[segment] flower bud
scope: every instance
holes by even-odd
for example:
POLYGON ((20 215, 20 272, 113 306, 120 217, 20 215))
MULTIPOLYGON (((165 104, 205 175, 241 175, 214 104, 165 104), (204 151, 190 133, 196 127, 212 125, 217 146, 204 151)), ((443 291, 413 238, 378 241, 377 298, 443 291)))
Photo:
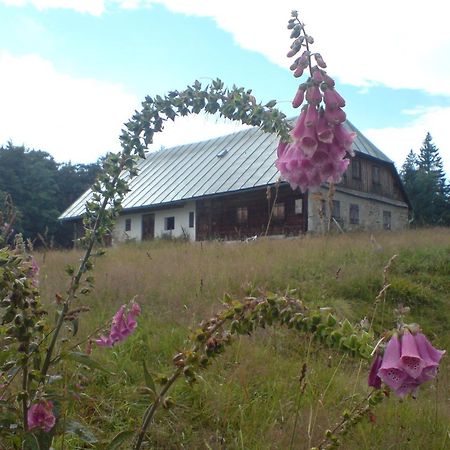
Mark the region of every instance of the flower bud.
POLYGON ((328 87, 333 87, 335 86, 335 82, 334 81, 331 77, 326 74, 326 72, 323 72, 324 81, 328 87))
POLYGON ((295 25, 291 33, 290 37, 291 39, 300 37, 301 29, 300 25, 296 24, 298 25, 295 25))
POLYGON ((293 100, 292 105, 295 108, 297 108, 303 103, 305 91, 304 85, 301 85, 297 91, 297 92, 293 100))
POLYGON ((296 77, 297 78, 302 76, 304 69, 305 68, 299 65, 295 70, 293 74, 295 78, 296 77))
POLYGON ((341 95, 333 88, 329 88, 324 91, 324 101, 328 108, 334 109, 335 108, 341 108, 345 106, 345 101, 341 95))
POLYGON ((322 68, 326 68, 327 66, 322 57, 319 53, 315 53, 314 56, 318 66, 322 68))
POLYGON ((308 51, 304 51, 300 57, 298 63, 298 65, 304 67, 302 68, 306 68, 308 66, 309 62, 309 53, 308 51))
POLYGON ((297 54, 298 52, 301 48, 301 46, 297 45, 299 46, 294 46, 294 48, 293 48, 287 53, 287 57, 289 58, 297 54))
POLYGON ((301 35, 296 39, 295 39, 291 45, 291 48, 293 48, 297 46, 301 46, 302 45, 304 40, 304 36, 302 35, 301 35))
POLYGON ((320 69, 317 68, 317 66, 315 66, 316 71, 313 67, 313 73, 312 77, 315 82, 319 83, 323 82, 324 78, 323 79, 323 75, 320 70, 320 69))
POLYGON ((298 62, 300 58, 297 58, 291 66, 290 65, 290 70, 293 71, 297 68, 298 64, 298 62))
POLYGON ((309 34, 306 38, 308 43, 311 44, 315 43, 314 42, 314 38, 311 36, 309 34))

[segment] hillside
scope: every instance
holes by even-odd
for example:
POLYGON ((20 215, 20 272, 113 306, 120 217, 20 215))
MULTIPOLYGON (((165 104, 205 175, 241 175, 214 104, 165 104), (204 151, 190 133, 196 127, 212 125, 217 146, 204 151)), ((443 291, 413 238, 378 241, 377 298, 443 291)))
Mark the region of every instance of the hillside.
MULTIPOLYGON (((100 441, 110 439, 121 430, 137 428, 149 399, 138 386, 144 386, 142 360, 154 375, 170 372, 172 357, 181 349, 190 329, 219 309, 225 292, 238 299, 258 290, 290 293, 304 301, 310 308, 331 307, 339 318, 346 317, 353 322, 372 317, 375 299, 383 284, 383 269, 393 255, 397 255, 386 274, 389 287, 385 298, 378 305, 373 327, 378 332, 392 328, 395 322, 394 309, 401 305, 411 307, 405 322, 418 322, 437 348, 450 349, 450 229, 429 229, 383 234, 353 234, 325 237, 307 237, 290 240, 265 240, 248 243, 191 243, 160 241, 111 248, 96 263, 94 292, 78 301, 92 309, 83 318, 79 332, 80 338, 110 319, 117 307, 136 296, 143 310, 136 333, 112 349, 95 348, 92 356, 116 375, 88 371, 79 374, 80 400, 75 413, 100 441)), ((306 449, 319 443, 326 429, 335 427, 345 409, 350 409, 369 391, 366 382, 369 364, 321 346, 293 331, 277 327, 268 327, 240 338, 206 370, 192 387, 180 379, 170 394, 174 404, 169 410, 160 409, 150 430, 152 448, 231 449, 306 449), (306 388, 301 393, 299 376, 303 363, 307 363, 306 388)), ((417 399, 388 398, 377 407, 371 421, 365 419, 344 438, 344 449, 444 449, 449 443, 450 399, 449 358, 445 356, 438 379, 421 387, 417 399)), ((53 299, 56 292, 63 292, 66 280, 62 274, 65 263, 76 263, 79 253, 73 251, 40 254, 36 257, 41 265, 41 283, 44 299, 53 299)), ((80 448, 72 436, 66 443, 67 448, 80 448)))

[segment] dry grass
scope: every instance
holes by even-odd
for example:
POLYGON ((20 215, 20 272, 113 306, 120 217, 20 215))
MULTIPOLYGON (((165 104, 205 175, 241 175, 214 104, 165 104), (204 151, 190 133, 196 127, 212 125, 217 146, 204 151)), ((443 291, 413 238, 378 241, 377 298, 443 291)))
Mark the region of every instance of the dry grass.
MULTIPOLYGON (((398 255, 389 274, 393 289, 378 312, 376 326, 389 328, 393 322, 393 309, 400 302, 412 306, 412 319, 420 322, 441 348, 450 348, 450 228, 371 234, 366 233, 281 240, 264 240, 248 243, 187 243, 155 241, 112 248, 95 263, 96 288, 94 292, 79 301, 91 305, 94 313, 87 316, 81 334, 108 319, 116 307, 137 295, 144 311, 138 331, 129 341, 112 352, 96 353, 98 358, 121 376, 111 381, 99 375, 89 388, 89 395, 97 399, 96 412, 90 420, 81 407, 77 414, 101 434, 110 435, 128 426, 136 427, 145 406, 133 387, 142 382, 140 363, 144 358, 154 372, 164 371, 170 364, 171 357, 182 344, 188 328, 217 309, 225 292, 243 296, 249 285, 275 290, 295 289, 310 305, 333 306, 339 314, 357 320, 371 313, 374 299, 382 284, 382 269, 393 254, 398 255)), ((317 441, 326 428, 333 426, 343 409, 353 402, 353 395, 364 393, 367 363, 361 367, 350 359, 341 360, 341 355, 316 348, 307 356, 307 345, 300 336, 281 330, 268 329, 257 333, 252 338, 241 338, 206 372, 194 389, 178 383, 173 394, 179 404, 172 412, 159 414, 152 434, 154 448, 231 449, 287 449, 292 436, 299 370, 303 361, 308 358, 308 385, 300 407, 299 423, 295 436, 295 449, 302 449, 317 441), (338 370, 324 396, 324 392, 338 365, 338 370)), ((438 383, 425 386, 418 401, 392 399, 379 407, 376 423, 363 422, 345 443, 345 449, 445 449, 450 417, 450 398, 449 361, 446 357, 438 383)), ((57 252, 40 255, 43 297, 50 304, 56 292, 63 292, 68 281, 62 270, 67 263, 76 264, 80 252, 57 252)))

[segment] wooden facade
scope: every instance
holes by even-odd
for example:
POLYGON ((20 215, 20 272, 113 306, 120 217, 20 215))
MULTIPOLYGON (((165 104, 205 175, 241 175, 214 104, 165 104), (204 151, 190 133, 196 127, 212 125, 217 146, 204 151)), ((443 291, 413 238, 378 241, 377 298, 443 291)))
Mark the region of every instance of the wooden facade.
POLYGON ((302 194, 298 191, 293 191, 286 183, 279 186, 277 195, 275 186, 236 193, 223 196, 217 196, 198 200, 196 210, 196 240, 219 239, 244 239, 249 237, 265 235, 272 209, 273 211, 268 230, 268 235, 277 235, 294 236, 307 232, 307 196, 302 194))
POLYGON ((374 194, 394 200, 406 202, 408 201, 402 187, 400 179, 393 165, 377 159, 367 157, 357 154, 351 161, 349 168, 343 177, 342 181, 338 186, 369 194, 374 194))

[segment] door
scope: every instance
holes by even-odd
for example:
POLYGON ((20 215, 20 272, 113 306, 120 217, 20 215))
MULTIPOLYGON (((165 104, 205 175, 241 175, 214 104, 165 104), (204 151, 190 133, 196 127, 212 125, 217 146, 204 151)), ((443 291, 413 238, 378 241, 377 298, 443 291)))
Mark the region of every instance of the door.
POLYGON ((153 214, 146 214, 142 215, 142 240, 149 240, 154 239, 154 233, 155 215, 153 214))

